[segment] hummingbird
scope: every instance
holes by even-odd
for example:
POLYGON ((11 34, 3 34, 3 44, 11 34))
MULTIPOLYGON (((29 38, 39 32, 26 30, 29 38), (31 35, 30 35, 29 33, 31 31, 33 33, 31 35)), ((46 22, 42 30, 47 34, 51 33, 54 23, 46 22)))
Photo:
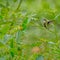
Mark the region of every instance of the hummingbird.
POLYGON ((43 20, 43 25, 46 29, 52 22, 51 20, 43 19, 44 21, 43 20))

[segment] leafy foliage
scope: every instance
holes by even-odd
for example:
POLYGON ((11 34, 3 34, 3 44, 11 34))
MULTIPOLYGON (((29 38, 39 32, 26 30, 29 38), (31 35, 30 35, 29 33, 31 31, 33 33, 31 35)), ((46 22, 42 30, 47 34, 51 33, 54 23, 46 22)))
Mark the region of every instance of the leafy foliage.
POLYGON ((0 0, 0 60, 60 60, 60 0, 0 0), (44 26, 44 19, 47 19, 47 21, 53 21, 51 25, 50 23, 47 27, 48 27, 47 30, 44 26))

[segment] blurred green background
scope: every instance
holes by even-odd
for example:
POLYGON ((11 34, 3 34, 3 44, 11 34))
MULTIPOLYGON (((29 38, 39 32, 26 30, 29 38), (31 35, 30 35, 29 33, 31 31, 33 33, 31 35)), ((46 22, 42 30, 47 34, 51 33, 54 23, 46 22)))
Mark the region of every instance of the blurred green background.
POLYGON ((60 0, 0 0, 0 60, 60 60, 60 0), (53 23, 46 26, 48 27, 47 30, 44 26, 44 20, 43 20, 44 18, 50 21, 53 21, 53 23))

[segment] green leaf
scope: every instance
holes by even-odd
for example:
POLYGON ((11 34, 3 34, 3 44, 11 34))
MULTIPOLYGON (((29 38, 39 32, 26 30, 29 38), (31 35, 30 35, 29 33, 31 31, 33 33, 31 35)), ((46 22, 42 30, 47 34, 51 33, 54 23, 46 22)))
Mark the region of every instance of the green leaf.
POLYGON ((22 25, 24 31, 27 27, 28 22, 28 18, 26 17, 23 22, 22 25))
POLYGON ((11 56, 14 57, 15 53, 15 49, 13 48, 11 48, 10 51, 11 56))
POLYGON ((19 44, 21 44, 22 40, 21 37, 24 36, 24 32, 19 30, 18 30, 16 34, 16 42, 19 44))
POLYGON ((20 42, 21 32, 19 29, 16 34, 16 42, 19 43, 20 42))

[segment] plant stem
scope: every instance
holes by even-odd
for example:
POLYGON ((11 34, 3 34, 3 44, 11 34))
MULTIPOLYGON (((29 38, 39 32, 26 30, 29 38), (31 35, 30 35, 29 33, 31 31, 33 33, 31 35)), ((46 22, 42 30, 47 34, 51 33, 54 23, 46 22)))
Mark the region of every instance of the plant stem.
POLYGON ((20 7, 23 0, 20 0, 20 1, 16 10, 17 11, 18 11, 20 7))

